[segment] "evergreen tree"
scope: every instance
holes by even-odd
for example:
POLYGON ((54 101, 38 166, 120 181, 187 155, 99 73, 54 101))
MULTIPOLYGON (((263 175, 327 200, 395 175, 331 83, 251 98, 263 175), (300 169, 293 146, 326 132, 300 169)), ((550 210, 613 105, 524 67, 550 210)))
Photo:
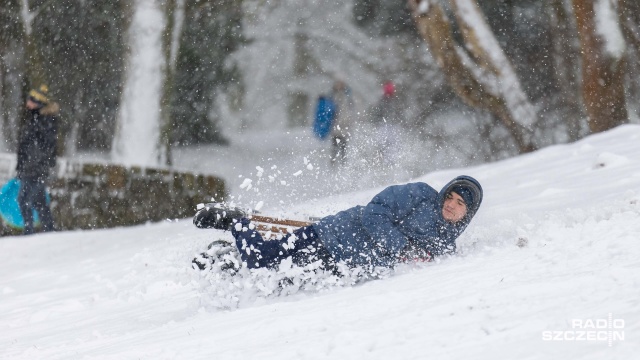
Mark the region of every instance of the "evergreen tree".
POLYGON ((172 107, 173 130, 172 142, 184 145, 215 142, 222 143, 226 141, 219 132, 218 125, 219 112, 216 106, 216 98, 219 93, 225 91, 226 87, 240 78, 237 67, 229 61, 229 56, 242 42, 241 22, 242 18, 241 1, 235 0, 208 1, 204 0, 187 1, 185 12, 185 22, 178 56, 177 69, 172 107))
POLYGON ((49 87, 62 106, 64 123, 63 132, 70 136, 69 143, 83 149, 106 149, 110 146, 122 88, 124 63, 126 51, 125 33, 128 20, 127 16, 128 0, 115 0, 103 2, 89 2, 81 0, 57 0, 49 2, 47 7, 40 11, 34 23, 35 38, 44 55, 46 66, 45 70, 50 82, 49 87))

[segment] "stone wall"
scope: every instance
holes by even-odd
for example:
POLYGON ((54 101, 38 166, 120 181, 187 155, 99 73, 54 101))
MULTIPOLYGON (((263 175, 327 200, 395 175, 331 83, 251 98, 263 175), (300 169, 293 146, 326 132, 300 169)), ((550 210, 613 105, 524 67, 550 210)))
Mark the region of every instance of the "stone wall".
MULTIPOLYGON (((169 169, 158 169, 135 167, 127 167, 111 164, 84 163, 72 162, 60 159, 49 183, 49 190, 51 197, 51 207, 56 223, 56 228, 60 230, 105 228, 132 225, 168 219, 190 218, 195 212, 197 204, 214 200, 219 201, 225 199, 227 194, 223 180, 215 176, 176 171, 169 169)), ((1 171, 6 167, 6 155, 0 158, 0 181, 4 182, 13 175, 1 171)), ((4 233, 16 233, 5 226, 4 233)))

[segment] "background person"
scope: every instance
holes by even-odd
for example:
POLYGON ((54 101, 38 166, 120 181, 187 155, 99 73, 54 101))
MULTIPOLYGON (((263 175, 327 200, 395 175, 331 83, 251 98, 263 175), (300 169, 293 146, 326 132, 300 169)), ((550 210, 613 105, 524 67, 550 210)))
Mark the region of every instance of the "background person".
POLYGON ((341 80, 336 80, 333 86, 331 96, 335 104, 336 110, 331 132, 332 142, 331 162, 334 164, 338 163, 343 164, 346 162, 347 148, 350 141, 351 133, 354 123, 356 115, 355 110, 355 104, 353 98, 351 89, 341 80))
POLYGON ((401 125, 401 110, 398 103, 395 84, 391 81, 387 81, 382 85, 383 95, 371 110, 371 123, 375 126, 376 130, 375 140, 378 154, 377 155, 381 160, 381 164, 388 166, 393 166, 397 164, 401 155, 400 142, 403 137, 403 129, 401 125))
POLYGON ((47 96, 48 88, 45 84, 38 88, 30 91, 26 100, 27 116, 20 132, 17 157, 17 177, 20 181, 20 187, 18 201, 24 222, 23 234, 30 234, 34 232, 34 223, 33 210, 37 210, 42 226, 42 231, 54 231, 53 217, 46 199, 46 181, 49 177, 50 169, 56 165, 57 139, 57 117, 59 113, 59 104, 51 102, 47 96))

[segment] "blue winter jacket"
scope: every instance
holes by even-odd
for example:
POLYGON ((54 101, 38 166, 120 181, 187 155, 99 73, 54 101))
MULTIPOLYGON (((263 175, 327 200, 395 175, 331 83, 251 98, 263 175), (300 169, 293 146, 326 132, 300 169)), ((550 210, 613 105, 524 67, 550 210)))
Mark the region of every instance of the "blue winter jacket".
POLYGON ((357 206, 320 220, 314 227, 324 245, 337 261, 342 261, 351 266, 359 266, 368 265, 390 267, 402 260, 408 252, 417 251, 434 256, 456 252, 455 240, 465 229, 476 212, 482 200, 482 189, 476 180, 467 176, 459 176, 448 184, 439 192, 425 183, 413 183, 388 187, 378 194, 365 206, 357 206), (442 215, 442 208, 445 197, 451 187, 462 182, 476 186, 473 204, 467 204, 468 211, 466 216, 457 223, 447 222, 442 215))

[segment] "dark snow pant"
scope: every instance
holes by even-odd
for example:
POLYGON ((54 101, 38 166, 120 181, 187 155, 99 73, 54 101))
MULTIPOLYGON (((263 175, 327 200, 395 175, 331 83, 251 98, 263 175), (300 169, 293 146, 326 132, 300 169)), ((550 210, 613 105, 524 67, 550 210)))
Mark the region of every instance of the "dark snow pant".
POLYGON ((37 211, 41 222, 43 231, 52 231, 54 228, 52 213, 46 200, 44 181, 34 178, 20 178, 20 188, 18 196, 18 201, 21 214, 23 218, 24 224, 23 234, 27 235, 34 233, 34 222, 33 209, 37 211))
POLYGON ((281 261, 291 256, 294 265, 304 266, 319 260, 322 261, 321 268, 325 270, 333 270, 334 264, 333 258, 323 245, 312 225, 300 228, 278 240, 264 240, 260 233, 250 226, 250 220, 246 218, 242 218, 239 224, 232 225, 232 233, 236 240, 236 245, 240 253, 242 261, 247 264, 247 268, 277 268, 281 261))
POLYGON ((348 141, 349 141, 347 137, 341 135, 337 135, 332 137, 332 147, 331 160, 332 164, 341 163, 339 164, 344 164, 346 160, 347 145, 348 141))

